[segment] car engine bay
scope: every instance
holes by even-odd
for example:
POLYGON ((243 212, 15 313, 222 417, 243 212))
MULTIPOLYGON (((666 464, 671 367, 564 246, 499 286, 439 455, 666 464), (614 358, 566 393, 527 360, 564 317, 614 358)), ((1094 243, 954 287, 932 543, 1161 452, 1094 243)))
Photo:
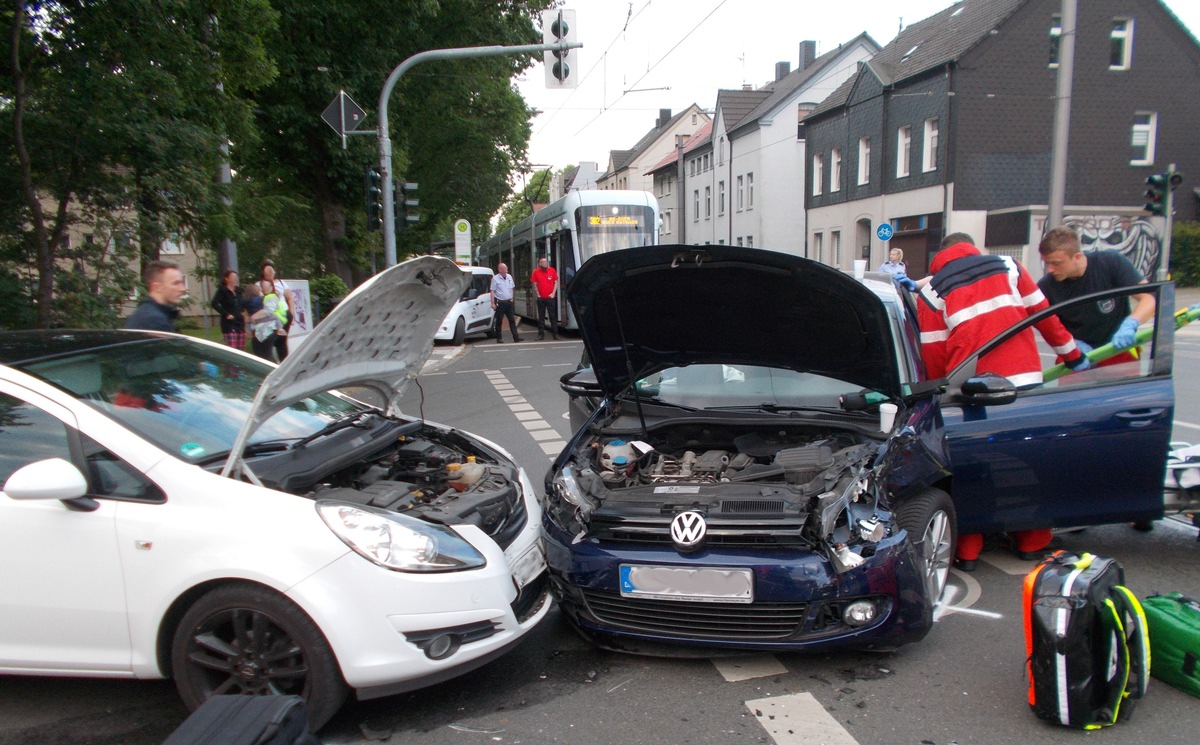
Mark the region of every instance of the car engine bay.
POLYGON ((727 546, 792 545, 811 549, 823 547, 839 569, 854 567, 873 551, 869 546, 891 532, 877 456, 879 443, 849 432, 825 427, 798 426, 753 428, 689 424, 676 424, 657 427, 639 439, 601 436, 583 445, 555 478, 556 499, 548 507, 552 517, 576 536, 576 542, 592 537, 629 542, 665 542, 671 519, 682 511, 698 511, 706 517, 710 539, 727 546))

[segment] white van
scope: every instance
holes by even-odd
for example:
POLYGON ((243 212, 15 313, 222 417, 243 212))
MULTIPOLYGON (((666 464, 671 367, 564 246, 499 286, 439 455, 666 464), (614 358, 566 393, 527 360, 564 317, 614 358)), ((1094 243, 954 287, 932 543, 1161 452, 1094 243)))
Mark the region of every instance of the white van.
POLYGON ((455 344, 462 344, 467 334, 484 333, 490 336, 493 316, 490 288, 493 272, 489 267, 461 266, 462 271, 471 274, 471 281, 461 298, 450 310, 434 336, 435 340, 444 341, 448 340, 455 344))

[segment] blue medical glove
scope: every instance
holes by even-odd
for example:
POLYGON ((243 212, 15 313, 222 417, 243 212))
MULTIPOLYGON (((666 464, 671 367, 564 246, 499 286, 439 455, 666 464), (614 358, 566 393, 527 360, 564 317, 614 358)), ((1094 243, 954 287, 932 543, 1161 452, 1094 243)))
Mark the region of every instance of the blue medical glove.
POLYGON ((1133 346, 1136 340, 1136 334, 1139 324, 1138 320, 1131 316, 1123 320, 1118 330, 1113 336, 1110 342, 1116 349, 1126 349, 1133 346))
MULTIPOLYGON (((1078 372, 1090 369, 1095 366, 1086 355, 1084 352, 1078 359, 1073 362, 1066 362, 1067 367, 1074 372, 1078 372)), ((1077 340, 1077 345, 1080 344, 1077 340)))
POLYGON ((909 279, 905 273, 901 271, 893 274, 893 281, 900 286, 911 292, 915 292, 918 290, 918 286, 915 281, 909 279))
POLYGON ((1080 339, 1076 338, 1075 341, 1076 346, 1082 354, 1087 354, 1092 351, 1093 351, 1093 347, 1084 341, 1080 339))

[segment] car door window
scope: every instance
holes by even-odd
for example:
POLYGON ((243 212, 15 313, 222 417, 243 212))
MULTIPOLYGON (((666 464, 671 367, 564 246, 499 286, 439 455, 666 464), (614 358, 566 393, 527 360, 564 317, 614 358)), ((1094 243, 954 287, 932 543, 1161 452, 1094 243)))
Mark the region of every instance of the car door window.
POLYGON ((4 393, 0 393, 0 486, 17 470, 31 463, 55 457, 71 459, 67 429, 62 422, 33 405, 4 393))

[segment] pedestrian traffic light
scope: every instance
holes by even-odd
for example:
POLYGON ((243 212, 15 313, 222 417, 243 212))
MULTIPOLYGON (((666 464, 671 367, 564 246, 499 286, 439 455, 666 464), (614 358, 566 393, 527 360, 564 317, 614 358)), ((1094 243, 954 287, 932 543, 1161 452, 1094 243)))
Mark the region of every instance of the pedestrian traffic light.
POLYGON ((1168 178, 1167 174, 1155 174, 1148 177, 1145 182, 1147 186, 1145 193, 1146 202, 1144 208, 1154 215, 1161 216, 1165 214, 1168 178))
POLYGON ((419 215, 414 209, 420 205, 417 196, 418 183, 402 181, 394 184, 393 192, 397 231, 419 222, 419 215))
POLYGON ((383 202, 382 179, 380 171, 377 167, 369 166, 366 171, 365 182, 365 206, 367 218, 367 230, 380 230, 383 222, 383 202))
POLYGON ((544 51, 544 64, 546 71, 546 85, 550 88, 576 88, 579 75, 576 68, 577 52, 575 48, 568 49, 561 45, 577 42, 575 10, 559 9, 542 11, 543 45, 560 45, 558 49, 544 51))

